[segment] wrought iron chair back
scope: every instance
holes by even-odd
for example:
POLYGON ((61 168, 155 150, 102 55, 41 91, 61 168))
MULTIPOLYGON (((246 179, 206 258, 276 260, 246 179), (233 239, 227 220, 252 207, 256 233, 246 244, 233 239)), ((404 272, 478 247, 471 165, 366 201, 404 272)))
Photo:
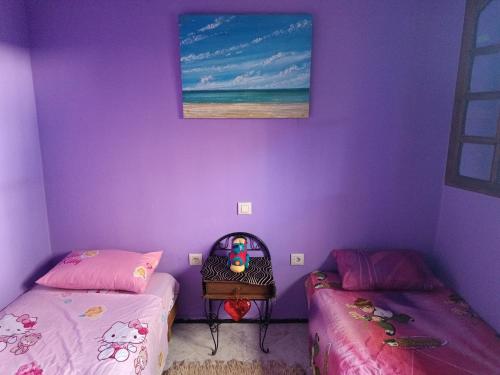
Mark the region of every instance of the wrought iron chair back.
POLYGON ((226 255, 230 252, 232 247, 232 243, 235 238, 242 237, 246 239, 246 247, 247 251, 252 252, 251 256, 255 257, 254 253, 261 253, 263 257, 271 259, 271 255, 267 246, 261 239, 254 235, 250 233, 244 232, 234 232, 225 235, 218 239, 213 245, 210 251, 210 256, 215 255, 226 255))

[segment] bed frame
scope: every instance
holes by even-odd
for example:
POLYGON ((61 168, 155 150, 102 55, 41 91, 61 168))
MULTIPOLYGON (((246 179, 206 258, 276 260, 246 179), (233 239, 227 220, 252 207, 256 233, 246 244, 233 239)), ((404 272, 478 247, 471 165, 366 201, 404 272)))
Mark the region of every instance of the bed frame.
POLYGON ((177 300, 172 308, 169 313, 167 321, 168 327, 168 341, 170 341, 172 336, 172 327, 177 313, 178 307, 178 300, 177 300))

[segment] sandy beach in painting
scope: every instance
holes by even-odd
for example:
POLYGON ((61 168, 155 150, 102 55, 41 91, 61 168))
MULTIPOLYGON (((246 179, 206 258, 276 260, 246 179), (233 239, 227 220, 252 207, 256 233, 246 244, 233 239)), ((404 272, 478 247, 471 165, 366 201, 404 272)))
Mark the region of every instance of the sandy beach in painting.
POLYGON ((309 103, 184 103, 183 109, 185 118, 307 118, 309 115, 309 103))

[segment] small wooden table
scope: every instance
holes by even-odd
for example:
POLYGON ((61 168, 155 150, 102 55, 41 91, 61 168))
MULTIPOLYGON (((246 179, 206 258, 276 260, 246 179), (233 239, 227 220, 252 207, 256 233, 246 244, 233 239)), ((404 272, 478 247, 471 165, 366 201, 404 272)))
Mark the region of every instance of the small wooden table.
POLYGON ((272 312, 272 301, 276 295, 276 290, 271 265, 271 259, 268 247, 257 237, 247 232, 235 232, 226 235, 217 240, 210 251, 210 255, 204 263, 202 270, 203 279, 202 283, 205 314, 214 344, 212 355, 216 355, 219 344, 219 327, 222 322, 219 318, 219 313, 224 301, 228 299, 248 299, 256 306, 259 313, 259 347, 265 353, 269 353, 269 349, 264 344, 272 312), (234 273, 227 267, 227 253, 231 250, 232 239, 236 237, 244 237, 247 241, 247 250, 251 255, 249 269, 242 273, 234 273), (257 257, 253 254, 261 252, 263 256, 257 257), (219 302, 217 308, 213 308, 215 301, 219 302), (216 255, 221 253, 225 255, 216 255))

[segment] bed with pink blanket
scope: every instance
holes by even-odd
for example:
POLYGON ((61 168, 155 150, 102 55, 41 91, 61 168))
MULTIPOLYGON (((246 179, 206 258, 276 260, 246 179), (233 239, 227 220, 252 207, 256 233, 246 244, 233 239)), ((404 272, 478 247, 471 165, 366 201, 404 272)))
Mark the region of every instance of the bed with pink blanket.
POLYGON ((69 290, 49 288, 37 286, 20 297, 0 313, 0 374, 5 375, 105 375, 116 374, 157 375, 162 373, 168 351, 168 328, 167 321, 169 313, 173 307, 178 293, 178 283, 171 275, 164 273, 154 273, 145 292, 141 294, 126 292, 86 290, 69 290))
POLYGON ((309 311, 309 327, 313 373, 319 374, 349 375, 353 374, 388 375, 396 374, 407 375, 491 375, 500 374, 500 339, 492 329, 474 313, 464 300, 442 285, 431 291, 350 291, 342 289, 341 280, 338 273, 318 272, 311 273, 306 281, 306 287, 309 311))

